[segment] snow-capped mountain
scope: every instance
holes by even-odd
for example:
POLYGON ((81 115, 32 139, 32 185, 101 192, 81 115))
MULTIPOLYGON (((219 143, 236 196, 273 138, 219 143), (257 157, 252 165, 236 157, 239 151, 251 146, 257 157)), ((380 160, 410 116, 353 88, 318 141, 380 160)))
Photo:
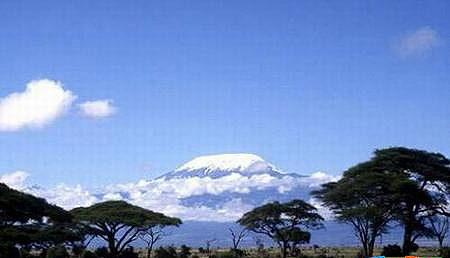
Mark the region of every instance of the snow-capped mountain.
POLYGON ((176 169, 155 179, 143 179, 136 182, 120 183, 91 189, 78 185, 67 185, 62 183, 50 188, 26 184, 26 179, 31 175, 25 172, 19 171, 4 176, 0 175, 0 182, 4 182, 13 187, 44 198, 66 209, 82 206, 89 206, 95 203, 110 200, 124 200, 133 204, 185 220, 208 221, 234 221, 253 208, 271 201, 289 201, 293 199, 301 199, 315 204, 309 193, 323 183, 335 180, 338 178, 322 172, 317 172, 307 176, 300 176, 299 174, 282 172, 273 165, 257 155, 249 154, 223 154, 198 157, 180 166, 176 169))
POLYGON ((279 178, 286 176, 299 177, 300 175, 292 173, 290 175, 279 170, 274 166, 257 155, 251 154, 221 154, 219 155, 211 155, 198 157, 188 162, 171 172, 159 177, 167 180, 179 178, 203 177, 218 178, 230 175, 234 173, 244 176, 249 177, 256 175, 260 175, 264 174, 279 178))

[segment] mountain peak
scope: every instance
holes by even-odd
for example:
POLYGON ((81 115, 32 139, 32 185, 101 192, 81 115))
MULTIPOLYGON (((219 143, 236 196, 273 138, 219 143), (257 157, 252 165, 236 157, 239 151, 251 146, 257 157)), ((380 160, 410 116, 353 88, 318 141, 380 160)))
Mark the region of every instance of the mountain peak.
POLYGON ((228 171, 237 171, 241 172, 250 169, 256 165, 261 165, 267 167, 273 167, 272 165, 266 162, 260 157, 256 155, 252 154, 225 154, 202 156, 198 157, 186 163, 174 171, 191 171, 201 169, 205 169, 210 172, 219 170, 228 171))
POLYGON ((196 177, 206 177, 217 178, 229 175, 233 173, 237 173, 243 176, 249 177, 253 175, 262 174, 266 174, 277 177, 281 177, 287 175, 287 174, 277 170, 274 166, 260 157, 253 154, 238 153, 236 154, 225 154, 201 156, 194 159, 177 168, 177 169, 160 177, 166 179, 196 177))

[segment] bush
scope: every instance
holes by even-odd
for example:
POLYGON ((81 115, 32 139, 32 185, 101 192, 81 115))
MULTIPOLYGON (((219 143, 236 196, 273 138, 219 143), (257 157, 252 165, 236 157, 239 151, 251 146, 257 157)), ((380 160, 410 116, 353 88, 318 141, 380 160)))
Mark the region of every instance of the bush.
POLYGON ((12 244, 8 244, 0 243, 0 258, 18 258, 20 257, 20 253, 18 249, 13 245, 12 244))
POLYGON ((181 251, 179 255, 177 256, 180 258, 188 258, 191 254, 191 248, 185 245, 182 245, 181 247, 181 251))
POLYGON ((416 243, 412 243, 410 248, 411 252, 418 252, 416 251, 420 248, 419 247, 416 243))
POLYGON ((398 257, 402 256, 402 251, 400 247, 401 246, 395 245, 388 245, 383 247, 383 252, 382 250, 381 256, 398 257))
POLYGON ((95 255, 100 258, 109 258, 109 252, 107 247, 101 247, 97 248, 94 252, 95 255))
POLYGON ((444 247, 440 249, 439 252, 439 256, 444 257, 450 257, 450 247, 444 247))
POLYGON ((83 251, 80 257, 81 258, 98 258, 98 256, 92 252, 88 250, 84 250, 86 251, 83 251))
POLYGON ((69 257, 69 255, 66 249, 63 245, 57 245, 59 246, 52 247, 47 250, 47 254, 46 257, 49 258, 65 258, 69 257))
POLYGON ((244 257, 246 255, 244 250, 239 249, 235 249, 233 248, 229 251, 232 253, 234 253, 235 257, 244 257))
POLYGON ((75 245, 72 247, 72 251, 75 256, 78 257, 82 255, 86 248, 82 245, 75 245))
POLYGON ((139 258, 138 254, 135 251, 134 253, 134 249, 133 247, 130 247, 126 248, 120 256, 120 258, 139 258))
POLYGON ((169 247, 163 248, 164 247, 159 247, 159 248, 155 250, 155 258, 177 258, 177 254, 175 248, 170 246, 169 247))

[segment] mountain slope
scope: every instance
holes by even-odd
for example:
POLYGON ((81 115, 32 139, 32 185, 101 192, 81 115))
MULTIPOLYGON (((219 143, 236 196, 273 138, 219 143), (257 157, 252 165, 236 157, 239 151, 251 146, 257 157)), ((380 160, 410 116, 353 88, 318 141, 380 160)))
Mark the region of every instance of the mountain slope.
POLYGON ((201 156, 188 162, 171 172, 170 172, 158 178, 161 178, 167 180, 178 178, 202 177, 218 178, 230 175, 234 173, 244 176, 250 177, 256 175, 266 174, 277 178, 281 178, 285 176, 290 176, 297 177, 300 175, 294 174, 288 174, 279 170, 274 166, 257 155, 251 154, 222 154, 218 155, 201 156))

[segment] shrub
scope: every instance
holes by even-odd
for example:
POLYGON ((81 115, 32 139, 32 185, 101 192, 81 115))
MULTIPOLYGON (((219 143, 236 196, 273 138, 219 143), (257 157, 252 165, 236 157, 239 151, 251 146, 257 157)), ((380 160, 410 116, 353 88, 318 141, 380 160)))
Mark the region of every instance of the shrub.
POLYGON ((170 246, 165 248, 163 247, 159 247, 159 248, 155 250, 155 258, 177 258, 177 254, 175 248, 170 246))
POLYGON ((133 247, 130 247, 126 248, 120 256, 120 258, 137 258, 139 257, 137 253, 135 252, 134 251, 133 247))
POLYGON ((82 245, 75 245, 72 247, 72 251, 75 256, 78 257, 82 255, 86 248, 82 245))
POLYGON ((444 257, 450 257, 450 247, 444 247, 440 249, 439 252, 439 256, 444 257))
POLYGON ((100 258, 108 258, 109 256, 109 252, 107 247, 100 247, 98 248, 94 251, 94 253, 95 255, 100 258))
POLYGON ((66 249, 63 245, 57 245, 59 246, 52 247, 48 249, 46 257, 49 258, 65 258, 69 257, 69 255, 66 249))
POLYGON ((180 258, 188 258, 191 254, 191 248, 185 245, 182 245, 181 247, 181 251, 179 255, 177 256, 180 258))
POLYGON ((416 251, 420 248, 419 247, 416 243, 412 243, 410 248, 411 252, 418 252, 416 251))
POLYGON ((92 252, 88 250, 84 250, 80 257, 81 258, 98 258, 98 256, 92 252))
POLYGON ((402 256, 402 251, 400 247, 401 246, 395 245, 388 245, 383 247, 383 250, 381 254, 383 256, 395 257, 399 257, 402 256))
POLYGON ((222 253, 219 255, 217 256, 220 258, 236 258, 235 254, 232 252, 226 252, 222 253))
POLYGON ((235 255, 235 257, 244 257, 245 255, 245 251, 241 249, 233 249, 233 248, 229 251, 235 255))
POLYGON ((13 245, 12 244, 8 244, 0 243, 0 258, 18 258, 20 257, 20 253, 18 249, 13 245))

